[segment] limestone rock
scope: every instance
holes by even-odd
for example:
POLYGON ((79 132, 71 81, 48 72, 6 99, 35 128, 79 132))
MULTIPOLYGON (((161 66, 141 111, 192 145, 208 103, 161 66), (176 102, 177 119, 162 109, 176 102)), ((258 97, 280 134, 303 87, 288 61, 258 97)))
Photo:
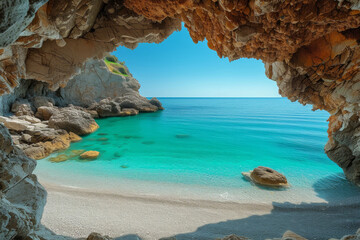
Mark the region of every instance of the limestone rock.
POLYGON ((135 109, 131 108, 123 108, 120 113, 120 116, 131 116, 139 114, 139 111, 135 109))
POLYGON ((21 140, 26 142, 30 142, 31 144, 31 135, 27 134, 23 134, 21 137, 21 140))
POLYGON ((119 103, 112 101, 109 99, 102 99, 98 104, 96 108, 96 110, 99 116, 102 117, 120 116, 121 112, 121 109, 119 103))
POLYGON ((78 135, 85 135, 93 132, 98 129, 99 126, 97 124, 90 114, 73 108, 62 108, 60 111, 51 116, 49 120, 49 127, 57 129, 63 129, 69 132, 72 132, 78 135))
POLYGON ((57 130, 50 128, 44 128, 40 129, 36 129, 33 131, 29 131, 21 137, 22 144, 18 145, 24 152, 27 156, 31 158, 36 160, 44 158, 48 156, 52 153, 56 151, 63 150, 67 149, 70 145, 70 143, 80 141, 81 139, 79 136, 71 132, 68 133, 64 130, 57 130), (26 141, 24 138, 25 135, 29 135, 31 137, 27 137, 26 141))
MULTIPOLYGON (((117 74, 110 71, 103 60, 94 60, 92 59, 87 61, 83 67, 78 70, 82 73, 72 78, 60 92, 63 99, 66 104, 72 104, 80 106, 87 107, 93 103, 108 98, 114 98, 120 96, 133 94, 137 94, 140 87, 140 85, 137 80, 132 77, 129 72, 127 75, 117 74)), ((120 66, 124 66, 120 62, 114 63, 120 66)))
POLYGON ((37 96, 33 98, 32 101, 35 108, 38 109, 40 107, 44 107, 42 106, 49 107, 53 107, 55 105, 55 101, 51 98, 43 96, 37 96))
POLYGON ((39 226, 46 198, 46 193, 42 186, 38 183, 36 178, 32 173, 36 165, 35 161, 25 156, 22 151, 13 145, 9 132, 1 123, 0 125, 0 162, 1 166, 0 171, 0 195, 3 195, 0 199, 0 239, 9 240, 15 238, 25 238, 34 232, 39 226))
POLYGON ((119 103, 120 107, 123 108, 133 108, 139 111, 140 112, 154 112, 158 110, 158 107, 150 103, 149 100, 144 97, 143 97, 138 94, 139 95, 129 95, 121 97, 118 97, 113 100, 118 103, 119 103))
POLYGON ((150 99, 149 103, 155 106, 160 110, 161 110, 165 109, 163 108, 161 102, 155 97, 154 97, 150 99))
POLYGON ((30 102, 26 99, 20 99, 22 100, 18 100, 13 103, 11 108, 11 112, 15 113, 15 115, 20 116, 24 115, 28 115, 29 116, 34 115, 34 113, 32 110, 30 102))
POLYGON ((4 0, 0 2, 0 15, 2 20, 0 24, 0 29, 2 29, 0 35, 0 47, 5 47, 14 42, 31 22, 35 16, 36 11, 47 1, 45 0, 36 0, 32 1, 22 0, 15 1, 11 0, 4 0))
POLYGON ((17 131, 21 131, 30 130, 31 128, 30 123, 27 121, 15 118, 0 117, 0 122, 2 122, 5 126, 6 127, 11 130, 17 131))
POLYGON ((80 156, 81 159, 92 159, 90 160, 96 159, 99 155, 100 153, 97 151, 87 151, 83 153, 80 156))
POLYGON ((27 115, 21 115, 23 116, 18 116, 18 119, 24 120, 31 123, 41 123, 41 120, 35 117, 34 117, 27 115))
POLYGON ((60 112, 59 111, 57 108, 54 107, 42 106, 38 108, 36 113, 35 116, 43 120, 49 120, 51 117, 53 115, 60 112))

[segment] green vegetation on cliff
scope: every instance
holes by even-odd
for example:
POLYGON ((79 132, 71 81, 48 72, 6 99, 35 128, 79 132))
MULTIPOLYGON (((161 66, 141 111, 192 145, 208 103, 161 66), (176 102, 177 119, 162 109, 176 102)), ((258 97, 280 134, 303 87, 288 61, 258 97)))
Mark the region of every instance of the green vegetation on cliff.
POLYGON ((111 55, 104 58, 104 61, 109 70, 110 71, 115 74, 121 75, 126 77, 127 76, 129 75, 128 71, 124 64, 124 62, 121 62, 114 56, 111 55))

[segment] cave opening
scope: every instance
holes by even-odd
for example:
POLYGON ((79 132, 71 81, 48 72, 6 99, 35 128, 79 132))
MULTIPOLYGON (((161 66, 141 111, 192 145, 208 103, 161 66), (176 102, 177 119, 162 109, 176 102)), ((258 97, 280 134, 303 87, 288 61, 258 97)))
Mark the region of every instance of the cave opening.
MULTIPOLYGON (((359 44, 360 10, 357 0, 333 1, 314 0, 304 1, 152 0, 84 0, 78 1, 36 0, 5 1, 1 4, 0 61, 0 88, 2 111, 0 130, 0 239, 73 239, 95 231, 126 239, 212 239, 235 233, 257 239, 272 237, 284 232, 283 239, 303 238, 285 230, 290 229, 310 239, 338 238, 359 228, 359 184, 360 180, 359 141, 359 44), (280 96, 308 105, 304 108, 283 98, 216 98, 172 98, 143 98, 138 91, 140 86, 122 60, 106 54, 121 45, 133 49, 141 43, 160 43, 185 25, 192 39, 201 46, 206 38, 208 47, 220 56, 235 60, 241 58, 257 58, 264 62, 266 76, 273 80, 266 83, 278 87, 280 96), (251 184, 263 173, 272 173, 283 185, 280 190, 251 184), (252 173, 240 174, 257 166, 259 162, 268 164, 288 176, 289 183, 280 173, 268 168, 255 168, 252 173), (309 104, 315 110, 326 110, 310 113, 309 104), (330 113, 328 128, 324 122, 330 113), (325 152, 330 161, 321 150, 326 141, 325 152), (46 190, 42 186, 34 173, 38 175, 46 190)), ((174 72, 184 73, 191 84, 204 81, 205 85, 181 85, 159 78, 167 70, 156 66, 140 73, 158 77, 163 86, 153 84, 156 90, 173 85, 173 91, 201 89, 203 97, 213 96, 207 87, 213 87, 217 97, 232 96, 240 90, 250 95, 260 87, 244 88, 245 81, 230 81, 233 87, 223 91, 225 75, 232 70, 208 64, 205 73, 215 73, 218 77, 202 79, 194 74, 195 63, 182 68, 180 63, 174 72)), ((144 75, 144 95, 151 96, 151 82, 144 75)), ((210 59, 202 59, 193 50, 187 57, 202 63, 210 59)), ((87 239, 110 239, 93 233, 87 239)), ((158 62, 156 52, 149 61, 158 62)), ((243 239, 231 235, 223 239, 243 239)), ((155 95, 166 96, 164 89, 155 95)), ((179 44, 177 51, 185 52, 179 44)), ((360 237, 358 232, 349 238, 360 237)), ((170 65, 172 56, 166 59, 170 65)))

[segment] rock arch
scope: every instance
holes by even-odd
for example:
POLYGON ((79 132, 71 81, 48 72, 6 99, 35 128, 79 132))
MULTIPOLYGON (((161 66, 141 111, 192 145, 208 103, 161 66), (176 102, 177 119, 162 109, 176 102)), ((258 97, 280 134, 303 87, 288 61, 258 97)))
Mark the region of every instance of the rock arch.
MULTIPOLYGON (((207 39, 209 48, 216 51, 220 57, 228 57, 230 61, 243 57, 263 59, 267 76, 276 81, 281 95, 304 104, 312 104, 315 109, 324 109, 330 113, 328 134, 329 140, 325 147, 325 151, 331 159, 341 167, 349 180, 360 185, 360 125, 359 121, 360 85, 360 1, 356 0, 175 0, 19 0, 3 0, 0 4, 0 94, 11 92, 21 79, 34 79, 48 83, 54 89, 65 86, 68 79, 76 73, 76 68, 84 63, 86 59, 103 57, 105 53, 113 51, 119 44, 133 49, 141 42, 161 42, 173 32, 180 29, 183 21, 195 43, 207 39)), ((43 190, 31 174, 35 163, 23 156, 16 158, 14 154, 22 155, 10 145, 6 130, 1 130, 3 134, 0 176, 0 194, 4 203, 0 208, 0 217, 14 215, 24 220, 19 231, 13 229, 4 238, 13 236, 26 236, 39 222, 31 221, 32 226, 24 227, 27 219, 34 219, 33 215, 41 209, 41 204, 34 204, 33 212, 22 211, 11 205, 11 199, 4 191, 27 175, 31 177, 26 180, 32 184, 20 184, 23 188, 43 190), (6 203, 13 208, 1 208, 6 203)))

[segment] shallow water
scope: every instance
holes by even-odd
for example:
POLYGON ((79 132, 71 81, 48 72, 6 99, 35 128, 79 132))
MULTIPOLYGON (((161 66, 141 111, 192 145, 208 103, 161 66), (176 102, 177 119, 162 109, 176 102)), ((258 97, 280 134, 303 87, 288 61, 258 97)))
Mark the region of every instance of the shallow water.
POLYGON ((295 201, 299 196, 310 201, 323 201, 331 202, 359 197, 359 190, 345 181, 342 170, 326 156, 323 149, 327 139, 327 123, 328 113, 323 111, 311 112, 311 106, 303 106, 283 98, 160 98, 166 110, 154 113, 146 113, 131 117, 98 119, 100 129, 91 135, 84 137, 82 141, 72 144, 68 150, 58 153, 38 162, 37 173, 43 181, 83 188, 97 188, 103 190, 138 193, 151 195, 184 196, 196 198, 200 195, 207 199, 226 200, 237 201, 241 199, 245 201, 254 198, 272 201, 295 201), (286 175, 292 187, 284 191, 271 191, 255 186, 243 179, 241 172, 252 170, 258 166, 270 167, 286 175), (95 161, 79 160, 77 156, 65 162, 53 163, 48 159, 59 154, 68 154, 73 150, 98 150, 101 156, 95 161), (334 194, 341 190, 343 195, 334 194))

